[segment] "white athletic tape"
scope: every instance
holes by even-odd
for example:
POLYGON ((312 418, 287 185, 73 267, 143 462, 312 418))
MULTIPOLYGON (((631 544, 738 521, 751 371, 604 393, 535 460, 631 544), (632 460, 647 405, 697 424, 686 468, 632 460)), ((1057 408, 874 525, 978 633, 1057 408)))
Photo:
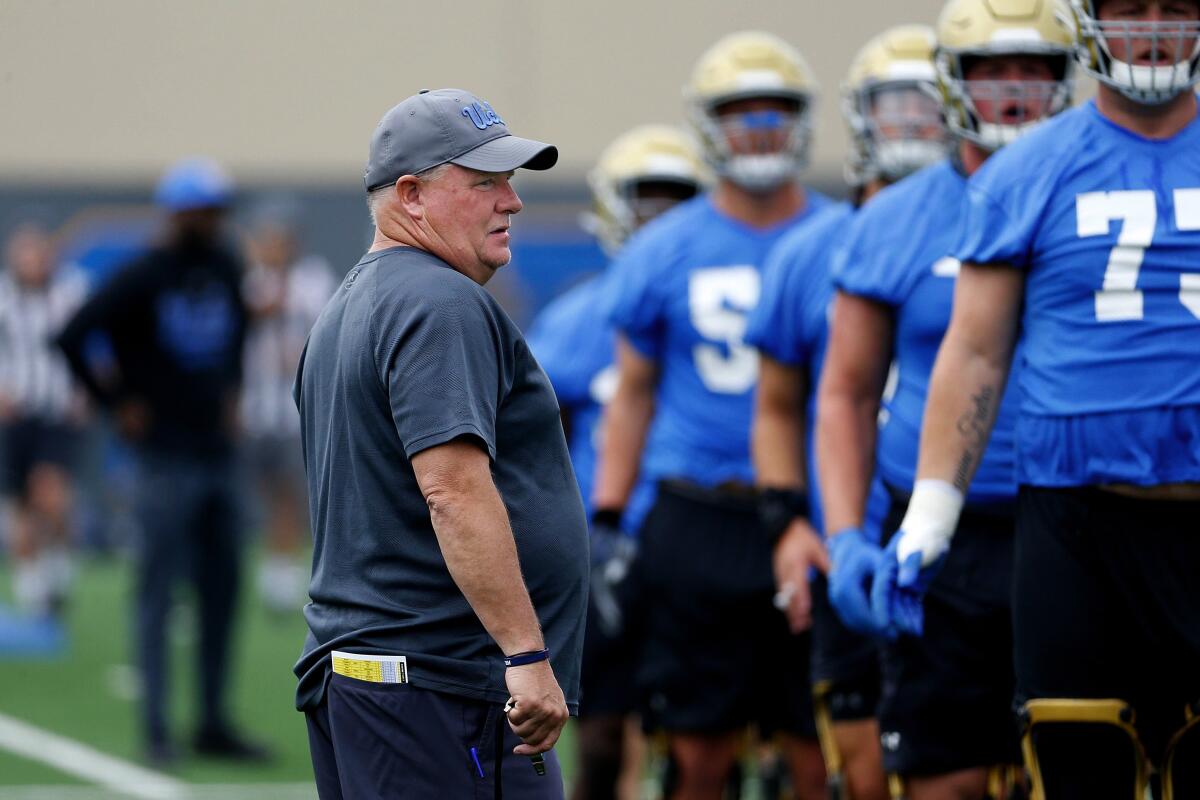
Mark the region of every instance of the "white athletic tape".
POLYGON ((918 551, 922 552, 922 566, 927 566, 947 551, 955 531, 964 502, 964 495, 950 483, 942 480, 924 479, 916 482, 905 516, 900 528, 903 535, 897 545, 897 558, 902 565, 910 555, 918 551))

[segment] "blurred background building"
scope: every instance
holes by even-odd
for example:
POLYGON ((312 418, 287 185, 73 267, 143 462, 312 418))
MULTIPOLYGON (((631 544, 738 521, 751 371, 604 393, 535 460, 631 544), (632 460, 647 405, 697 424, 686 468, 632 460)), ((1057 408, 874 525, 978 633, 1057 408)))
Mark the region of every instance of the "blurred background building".
POLYGON ((454 7, 409 1, 221 0, 199 4, 133 0, 99 3, 4 0, 0 5, 0 102, 5 111, 4 147, 0 148, 0 219, 14 206, 38 203, 62 221, 64 255, 102 272, 145 234, 148 224, 142 208, 154 178, 171 161, 186 154, 208 154, 229 168, 239 184, 242 208, 252 206, 255 194, 287 189, 297 197, 307 246, 343 271, 357 259, 369 234, 360 181, 370 131, 387 108, 418 89, 460 85, 488 99, 518 133, 558 144, 561 165, 546 176, 526 176, 518 187, 529 206, 518 221, 511 274, 495 287, 519 322, 582 272, 598 268, 603 258, 575 221, 587 198, 582 176, 613 137, 641 122, 684 122, 681 89, 698 54, 723 34, 742 27, 771 30, 797 46, 813 66, 822 86, 810 183, 840 193, 845 139, 839 113, 838 85, 855 51, 874 33, 900 22, 934 22, 940 0, 852 0, 835 3, 801 0, 576 3, 559 0, 484 1, 454 7))

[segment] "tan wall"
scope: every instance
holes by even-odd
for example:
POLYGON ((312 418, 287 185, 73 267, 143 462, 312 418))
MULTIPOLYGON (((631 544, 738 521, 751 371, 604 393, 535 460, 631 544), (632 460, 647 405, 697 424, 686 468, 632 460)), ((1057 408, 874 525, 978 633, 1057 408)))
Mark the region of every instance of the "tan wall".
POLYGON ((844 151, 836 87, 855 50, 869 37, 894 23, 934 21, 941 0, 670 0, 510 0, 506 2, 254 0, 0 0, 0 179, 74 181, 144 180, 180 154, 207 153, 227 162, 242 178, 358 181, 371 128, 386 108, 420 88, 459 86, 485 96, 517 132, 558 143, 567 172, 581 174, 613 136, 642 121, 682 121, 680 90, 698 53, 726 31, 755 27, 772 30, 797 45, 813 66, 824 89, 814 158, 819 172, 836 174, 844 151))

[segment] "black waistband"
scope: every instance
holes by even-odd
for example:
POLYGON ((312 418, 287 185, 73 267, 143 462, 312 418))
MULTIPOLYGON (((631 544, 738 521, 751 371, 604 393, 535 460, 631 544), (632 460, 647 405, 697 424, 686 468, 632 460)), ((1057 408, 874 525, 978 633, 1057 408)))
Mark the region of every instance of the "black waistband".
MULTIPOLYGON (((989 517, 1005 519, 1014 519, 1016 514, 1016 497, 1010 499, 984 502, 968 502, 964 504, 963 515, 968 515, 974 517, 989 517)), ((911 499, 911 492, 901 490, 885 482, 885 486, 893 503, 906 507, 911 499)))
POLYGON ((726 482, 710 487, 680 478, 669 478, 658 481, 659 491, 696 502, 718 505, 725 507, 735 506, 750 509, 757 509, 758 492, 754 486, 740 482, 726 482))

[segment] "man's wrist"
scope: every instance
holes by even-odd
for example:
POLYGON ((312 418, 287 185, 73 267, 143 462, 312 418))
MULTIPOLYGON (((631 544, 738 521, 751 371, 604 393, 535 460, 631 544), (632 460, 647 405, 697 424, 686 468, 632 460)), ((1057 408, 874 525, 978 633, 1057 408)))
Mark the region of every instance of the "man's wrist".
POLYGON ((860 533, 861 531, 861 526, 857 525, 846 525, 835 529, 830 533, 828 534, 827 539, 831 541, 839 537, 849 534, 860 533))
POLYGON ((622 508, 612 507, 605 507, 603 508, 598 508, 592 513, 591 522, 593 527, 604 527, 612 529, 619 528, 624 511, 622 508))
POLYGON ((548 661, 550 657, 550 652, 548 648, 541 648, 541 649, 525 651, 504 656, 504 663, 506 668, 517 667, 538 663, 544 661, 548 661))
POLYGON ((774 546, 778 543, 795 519, 808 517, 810 511, 806 493, 798 489, 770 487, 761 490, 759 494, 758 507, 759 518, 770 543, 774 546))

